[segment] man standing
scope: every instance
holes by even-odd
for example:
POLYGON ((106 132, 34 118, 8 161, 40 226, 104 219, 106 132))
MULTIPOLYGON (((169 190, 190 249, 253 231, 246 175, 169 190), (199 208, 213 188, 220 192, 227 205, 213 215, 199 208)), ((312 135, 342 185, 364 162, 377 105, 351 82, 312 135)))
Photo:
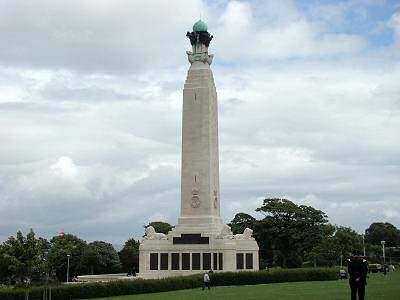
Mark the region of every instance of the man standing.
POLYGON ((204 282, 203 286, 202 290, 203 290, 207 287, 210 291, 210 278, 208 273, 206 272, 203 277, 203 284, 204 282))
POLYGON ((353 251, 351 257, 347 260, 348 266, 349 280, 351 291, 351 300, 357 300, 357 292, 358 294, 358 300, 364 300, 365 294, 365 287, 367 283, 366 281, 368 270, 368 263, 359 251, 353 251))

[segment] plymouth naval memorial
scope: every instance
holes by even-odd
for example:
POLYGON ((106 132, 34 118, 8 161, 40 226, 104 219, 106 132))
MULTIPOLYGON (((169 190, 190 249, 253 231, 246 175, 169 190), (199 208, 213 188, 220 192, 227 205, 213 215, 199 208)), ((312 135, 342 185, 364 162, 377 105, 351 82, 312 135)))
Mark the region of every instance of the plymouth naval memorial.
POLYGON ((226 271, 258 270, 258 244, 252 236, 252 230, 247 228, 240 234, 233 234, 229 226, 224 224, 220 214, 219 160, 218 139, 218 111, 217 94, 212 71, 210 67, 214 56, 208 53, 208 49, 213 36, 208 32, 206 24, 200 20, 193 25, 193 31, 187 33, 193 51, 187 51, 188 58, 190 65, 183 91, 182 144, 181 195, 181 211, 178 223, 167 235, 155 232, 153 227, 146 228, 144 238, 140 246, 139 269, 141 278, 157 278, 190 274, 211 270, 215 272, 226 271))

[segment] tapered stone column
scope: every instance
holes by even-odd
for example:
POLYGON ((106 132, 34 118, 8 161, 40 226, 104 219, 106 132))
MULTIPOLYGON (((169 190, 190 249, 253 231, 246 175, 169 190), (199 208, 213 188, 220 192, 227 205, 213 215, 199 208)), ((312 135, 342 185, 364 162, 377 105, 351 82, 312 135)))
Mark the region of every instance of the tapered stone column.
POLYGON ((188 73, 183 92, 182 150, 181 203, 181 215, 177 228, 183 231, 192 231, 196 228, 198 232, 219 233, 223 224, 220 214, 219 167, 218 134, 218 110, 217 95, 213 75, 210 66, 213 56, 208 54, 208 45, 212 38, 207 31, 189 34, 192 45, 192 52, 187 52, 189 61, 191 65, 188 73))
POLYGON ((181 193, 181 213, 178 223, 167 235, 155 232, 154 227, 148 227, 144 238, 140 245, 139 270, 139 276, 143 278, 157 278, 197 273, 211 270, 215 272, 226 271, 258 270, 258 244, 252 236, 252 230, 247 228, 243 233, 234 235, 229 226, 223 224, 220 214, 218 127, 218 110, 217 95, 212 71, 210 67, 213 57, 207 52, 212 36, 208 33, 206 24, 199 20, 193 27, 193 32, 187 34, 192 46, 192 51, 187 52, 190 65, 183 91, 182 148, 181 193))

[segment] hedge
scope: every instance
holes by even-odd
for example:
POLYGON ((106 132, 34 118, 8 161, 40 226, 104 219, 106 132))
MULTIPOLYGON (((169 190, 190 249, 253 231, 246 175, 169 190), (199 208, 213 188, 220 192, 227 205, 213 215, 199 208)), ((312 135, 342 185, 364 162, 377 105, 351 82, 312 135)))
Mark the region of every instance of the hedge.
MULTIPOLYGON (((142 279, 113 281, 109 282, 89 283, 51 286, 51 291, 52 299, 63 300, 84 299, 124 295, 150 293, 172 291, 177 290, 197 288, 202 286, 202 274, 195 275, 161 279, 150 279, 146 280, 142 279)), ((247 285, 302 281, 317 281, 334 280, 338 278, 338 273, 336 268, 312 268, 308 269, 286 269, 272 270, 268 271, 264 270, 256 272, 233 272, 215 273, 210 275, 212 286, 241 285, 247 285)), ((0 289, 0 300, 24 300, 27 292, 29 295, 29 300, 42 300, 46 287, 35 287, 28 289, 19 288, 13 289, 8 288, 0 289)))

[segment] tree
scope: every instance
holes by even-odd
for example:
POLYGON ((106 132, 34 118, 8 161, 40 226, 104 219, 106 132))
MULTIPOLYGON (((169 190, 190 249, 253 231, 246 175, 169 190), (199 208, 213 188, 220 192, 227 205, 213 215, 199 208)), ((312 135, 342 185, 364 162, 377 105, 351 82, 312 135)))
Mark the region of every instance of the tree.
POLYGON ((154 227, 155 231, 159 233, 169 234, 167 233, 174 227, 168 223, 159 221, 155 221, 157 222, 151 222, 147 225, 144 227, 146 228, 150 226, 154 227))
POLYGON ((315 246, 325 237, 330 235, 334 232, 334 227, 328 223, 327 216, 324 212, 317 210, 310 206, 298 205, 289 200, 285 199, 274 198, 272 199, 265 199, 262 206, 255 210, 264 214, 265 218, 256 222, 255 231, 255 235, 260 247, 260 257, 272 264, 282 265, 284 267, 296 267, 300 266, 304 258, 304 254, 310 251, 315 246))
POLYGON ((82 258, 82 268, 87 272, 91 274, 96 274, 117 273, 121 271, 121 263, 117 252, 112 244, 101 241, 95 241, 88 244, 83 253, 82 258))
POLYGON ((381 245, 381 241, 385 240, 385 246, 390 247, 395 247, 400 245, 400 231, 395 226, 390 223, 375 222, 370 225, 368 229, 365 230, 365 242, 375 245, 381 245))
POLYGON ((382 253, 382 246, 380 245, 375 245, 368 243, 365 244, 366 249, 366 253, 368 257, 368 261, 371 263, 382 263, 382 258, 383 260, 382 253))
POLYGON ((66 281, 67 269, 67 262, 68 260, 67 255, 70 255, 69 259, 70 265, 69 272, 70 276, 76 275, 84 273, 85 270, 82 265, 81 261, 83 253, 87 246, 86 242, 80 239, 76 236, 71 234, 64 234, 53 237, 50 242, 51 248, 49 252, 48 257, 49 270, 51 274, 55 274, 59 281, 66 281))
POLYGON ((337 226, 333 236, 327 236, 322 239, 320 243, 313 247, 311 251, 307 254, 307 258, 313 261, 314 265, 333 266, 339 263, 348 257, 355 250, 362 250, 362 237, 352 229, 348 227, 337 226))
POLYGON ((0 280, 3 282, 21 282, 25 280, 29 282, 33 280, 40 280, 45 273, 45 249, 48 244, 45 239, 36 239, 34 231, 31 229, 25 238, 21 231, 17 232, 16 237, 12 236, 8 238, 8 240, 4 242, 0 249, 0 280))
POLYGON ((313 262, 315 268, 317 265, 322 266, 331 266, 329 267, 335 266, 337 262, 340 258, 341 253, 339 245, 338 240, 332 237, 324 237, 319 244, 313 247, 311 251, 305 257, 313 262))
POLYGON ((0 245, 0 284, 3 283, 5 283, 10 284, 11 274, 9 268, 10 264, 7 253, 6 252, 3 246, 4 245, 0 245))
POLYGON ((357 250, 362 251, 363 249, 362 240, 362 236, 349 227, 337 226, 334 235, 334 237, 337 241, 338 247, 340 249, 341 255, 346 258, 347 257, 354 251, 352 250, 357 250))
POLYGON ((120 260, 122 265, 122 268, 124 272, 129 272, 131 273, 139 271, 139 247, 140 243, 132 238, 128 240, 127 240, 123 248, 119 253, 120 260))
POLYGON ((247 228, 254 229, 256 219, 250 215, 245 213, 237 213, 232 221, 228 224, 231 228, 231 229, 234 234, 243 233, 243 231, 247 228))

